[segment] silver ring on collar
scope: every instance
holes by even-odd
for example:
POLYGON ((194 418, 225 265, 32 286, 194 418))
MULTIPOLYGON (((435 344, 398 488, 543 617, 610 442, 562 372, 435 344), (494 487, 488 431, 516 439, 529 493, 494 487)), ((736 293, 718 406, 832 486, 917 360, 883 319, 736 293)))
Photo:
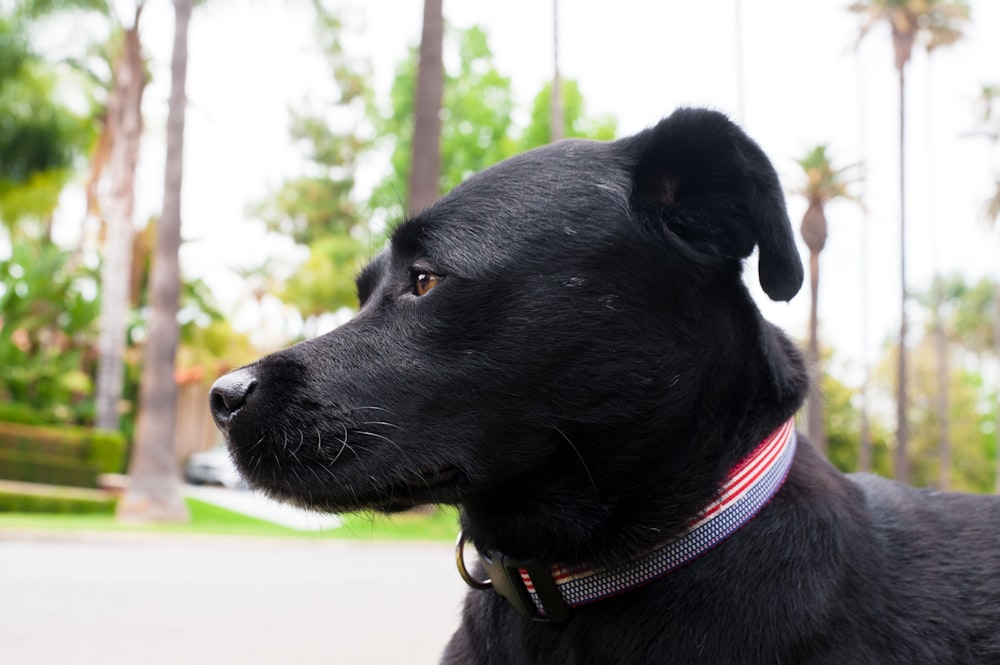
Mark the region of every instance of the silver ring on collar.
POLYGON ((465 536, 464 530, 460 530, 457 541, 456 548, 456 564, 459 574, 465 583, 470 587, 477 590, 484 590, 492 588, 492 581, 488 579, 481 581, 474 578, 467 569, 464 558, 465 546, 469 541, 465 536))

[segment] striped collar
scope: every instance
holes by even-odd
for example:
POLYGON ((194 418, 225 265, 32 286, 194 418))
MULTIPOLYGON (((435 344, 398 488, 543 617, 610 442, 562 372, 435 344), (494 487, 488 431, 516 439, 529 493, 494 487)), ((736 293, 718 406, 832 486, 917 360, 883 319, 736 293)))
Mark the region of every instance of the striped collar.
POLYGON ((562 621, 568 618, 570 609, 620 594, 659 579, 706 553, 744 525, 772 498, 784 482, 793 460, 796 444, 794 422, 790 419, 771 434, 731 470, 716 499, 705 508, 679 536, 631 559, 609 567, 564 566, 544 567, 535 562, 516 560, 496 552, 480 553, 481 562, 490 578, 480 582, 469 575, 463 560, 465 537, 460 533, 457 551, 457 561, 460 574, 469 585, 478 589, 492 588, 507 599, 521 614, 538 621, 562 621))

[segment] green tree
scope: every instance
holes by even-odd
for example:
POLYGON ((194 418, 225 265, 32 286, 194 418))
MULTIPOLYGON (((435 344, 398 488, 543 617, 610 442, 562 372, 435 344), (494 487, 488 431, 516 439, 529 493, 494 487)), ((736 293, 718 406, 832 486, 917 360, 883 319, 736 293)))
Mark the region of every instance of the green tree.
POLYGON ((862 470, 861 455, 868 454, 870 470, 884 476, 891 475, 892 466, 889 444, 890 430, 876 418, 869 423, 871 451, 863 452, 861 447, 864 443, 861 438, 862 412, 858 405, 861 397, 861 391, 846 384, 829 371, 832 361, 831 355, 828 351, 823 356, 822 371, 820 375, 820 382, 825 404, 823 412, 824 427, 827 437, 827 454, 830 462, 846 473, 862 470))
POLYGON ((860 37, 864 38, 875 25, 887 24, 890 29, 898 78, 899 114, 899 149, 900 265, 901 282, 899 351, 897 361, 897 435, 894 472, 897 479, 906 482, 909 478, 907 447, 909 434, 907 407, 907 359, 906 346, 907 324, 906 304, 908 299, 905 256, 906 232, 905 197, 906 193, 905 118, 905 71, 920 36, 929 54, 940 47, 952 44, 963 36, 962 27, 971 14, 966 0, 860 0, 850 5, 849 9, 863 16, 860 37))
MULTIPOLYGON (((947 374, 948 410, 942 415, 939 401, 937 342, 934 327, 936 284, 925 293, 917 293, 913 300, 923 308, 917 312, 927 323, 913 350, 910 391, 912 396, 911 415, 915 426, 907 463, 913 471, 912 482, 919 485, 951 488, 966 491, 986 492, 990 490, 993 475, 991 461, 995 461, 996 449, 991 440, 991 391, 983 381, 984 358, 990 354, 990 318, 994 285, 985 279, 969 286, 961 277, 953 276, 942 281, 943 306, 939 310, 947 342, 946 351, 952 370, 947 374), (941 451, 940 440, 945 421, 952 432, 950 449, 941 451)), ((887 387, 898 348, 894 345, 888 349, 875 374, 876 382, 887 387)))
MULTIPOLYGON (((442 116, 440 191, 449 191, 472 174, 515 153, 515 146, 510 138, 513 104, 510 79, 496 69, 486 33, 477 26, 465 30, 449 31, 445 33, 445 50, 458 51, 457 69, 445 70, 442 116)), ((412 158, 413 132, 413 112, 415 101, 417 62, 416 49, 411 49, 410 57, 399 66, 390 93, 390 110, 374 120, 382 143, 391 149, 391 172, 374 190, 371 198, 374 209, 399 211, 401 202, 407 198, 407 176, 412 158)))
POLYGON ((930 328, 916 346, 914 355, 913 400, 914 431, 910 462, 913 469, 913 482, 917 485, 976 492, 989 492, 993 487, 992 457, 995 453, 989 445, 987 424, 990 418, 986 390, 982 375, 972 367, 959 366, 947 376, 949 410, 944 415, 948 420, 942 423, 942 414, 939 407, 937 378, 938 364, 934 331, 930 328), (951 444, 946 454, 942 454, 940 446, 941 430, 947 425, 952 433, 951 444))
MULTIPOLYGON (((274 197, 258 207, 258 213, 272 231, 285 234, 309 248, 309 256, 291 279, 273 289, 284 302, 294 305, 307 321, 355 302, 354 277, 364 261, 378 250, 380 226, 369 224, 368 219, 398 216, 406 204, 412 148, 417 67, 417 49, 398 67, 387 109, 377 110, 367 87, 365 66, 350 59, 340 45, 341 22, 327 15, 323 34, 327 35, 329 52, 336 63, 334 78, 341 95, 337 106, 367 113, 368 123, 357 119, 347 132, 331 132, 326 116, 295 115, 294 134, 307 148, 312 163, 308 176, 286 182, 274 197), (356 166, 371 152, 390 152, 391 169, 372 192, 366 204, 359 199, 355 179, 356 166), (369 126, 379 138, 369 140, 369 126)), ((443 92, 440 191, 450 190, 470 175, 521 151, 547 142, 548 93, 544 90, 536 97, 532 125, 522 132, 511 123, 514 109, 510 80, 496 69, 486 33, 477 27, 445 33, 445 48, 458 56, 445 61, 455 63, 445 72, 443 92)), ((615 123, 610 118, 589 119, 583 112, 584 105, 575 81, 565 83, 570 101, 566 115, 567 135, 604 139, 614 138, 615 123)))
MULTIPOLYGON (((441 152, 442 158, 441 191, 448 191, 476 172, 520 152, 549 143, 551 136, 551 83, 546 84, 534 98, 528 128, 518 128, 512 123, 514 104, 510 79, 497 70, 487 34, 476 26, 462 30, 450 30, 445 37, 446 50, 457 52, 456 65, 445 72, 441 152)), ((412 49, 409 58, 399 66, 391 90, 389 110, 377 118, 374 123, 384 145, 392 150, 392 171, 375 189, 372 195, 372 208, 399 211, 406 192, 406 176, 412 148, 412 112, 416 82, 416 52, 412 49)), ((592 117, 586 114, 585 103, 576 81, 562 79, 565 138, 613 139, 617 129, 615 120, 608 116, 592 117)))
POLYGON ((373 145, 368 118, 374 114, 372 93, 367 83, 370 73, 368 64, 351 57, 343 47, 344 21, 316 2, 317 33, 329 63, 336 92, 330 107, 320 111, 292 112, 291 136, 304 149, 309 165, 305 174, 288 180, 268 199, 256 205, 253 210, 271 231, 288 236, 308 249, 309 257, 292 278, 273 287, 283 301, 296 307, 306 321, 356 303, 354 280, 361 265, 371 251, 369 212, 356 190, 356 173, 360 162, 373 145), (336 117, 343 130, 331 130, 331 117, 336 117))
POLYGON ((966 350, 981 356, 988 354, 998 355, 993 343, 997 324, 992 315, 1000 286, 985 277, 972 284, 968 284, 961 276, 955 275, 944 280, 944 292, 951 307, 946 313, 946 326, 966 350))
MULTIPOLYGON (((813 376, 820 376, 820 360, 818 333, 818 290, 820 274, 820 256, 825 247, 828 235, 826 212, 827 204, 839 198, 855 199, 849 192, 846 171, 851 167, 833 168, 826 145, 817 145, 798 161, 806 176, 806 183, 796 192, 806 198, 808 204, 801 223, 800 232, 810 252, 809 272, 811 289, 808 352, 813 376)), ((813 381, 807 401, 807 426, 810 439, 825 455, 827 451, 826 431, 824 426, 823 397, 820 385, 813 381)))
POLYGON ((49 237, 51 230, 51 217, 63 187, 71 176, 77 160, 86 149, 93 135, 87 118, 76 113, 60 102, 57 87, 62 78, 56 65, 47 61, 32 50, 29 38, 32 26, 41 13, 41 8, 32 8, 30 3, 20 3, 7 15, 0 14, 0 118, 4 118, 0 125, 0 220, 10 233, 25 233, 49 237))
MULTIPOLYGON (((563 121, 562 136, 557 138, 584 138, 600 140, 612 140, 617 132, 617 123, 613 117, 604 115, 593 117, 587 114, 584 100, 577 81, 570 79, 561 79, 562 92, 559 97, 562 108, 561 116, 563 121)), ((553 96, 550 82, 535 96, 530 117, 530 123, 523 133, 518 144, 518 151, 525 151, 548 143, 554 140, 552 134, 551 107, 553 96)))

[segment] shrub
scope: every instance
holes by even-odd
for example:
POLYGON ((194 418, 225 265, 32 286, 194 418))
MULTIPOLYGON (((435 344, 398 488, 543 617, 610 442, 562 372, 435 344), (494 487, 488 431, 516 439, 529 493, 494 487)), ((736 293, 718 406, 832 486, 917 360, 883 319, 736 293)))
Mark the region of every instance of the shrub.
POLYGON ((63 491, 56 488, 52 491, 22 491, 0 489, 0 512, 32 513, 83 514, 113 514, 115 507, 115 499, 108 496, 100 496, 95 492, 95 496, 63 491))
POLYGON ((123 470, 125 457, 125 441, 123 435, 117 432, 65 426, 37 426, 0 422, 0 478, 30 482, 95 488, 98 475, 104 473, 118 473, 123 470))

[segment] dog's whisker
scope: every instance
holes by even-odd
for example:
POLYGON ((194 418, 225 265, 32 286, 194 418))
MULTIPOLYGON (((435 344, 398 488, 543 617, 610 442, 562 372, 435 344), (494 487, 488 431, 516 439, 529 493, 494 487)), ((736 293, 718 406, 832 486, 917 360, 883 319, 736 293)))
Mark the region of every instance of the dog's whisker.
POLYGON ((549 426, 561 436, 567 443, 579 460, 587 476, 594 491, 596 500, 600 503, 600 494, 597 485, 589 468, 584 458, 577 447, 565 433, 555 425, 551 424, 549 426))
MULTIPOLYGON (((348 443, 348 432, 346 426, 344 426, 344 435, 342 440, 342 444, 340 448, 337 453, 327 466, 331 467, 334 465, 343 453, 345 449, 349 448, 348 443)), ((356 457, 357 455, 356 451, 355 453, 356 457)))
POLYGON ((295 450, 291 449, 288 445, 288 440, 287 433, 285 433, 285 450, 291 457, 295 462, 300 464, 301 462, 296 454, 297 448, 295 450))
POLYGON ((358 430, 354 433, 361 435, 365 435, 375 437, 383 440, 387 442, 398 450, 404 457, 408 457, 405 451, 397 444, 391 439, 382 435, 376 433, 358 430))
POLYGON ((387 408, 375 406, 361 406, 357 407, 352 407, 350 410, 352 413, 356 411, 365 410, 375 410, 384 412, 391 415, 394 413, 387 408))
POLYGON ((380 425, 393 428, 402 430, 403 428, 400 426, 392 423, 381 421, 364 421, 361 425, 380 425))

